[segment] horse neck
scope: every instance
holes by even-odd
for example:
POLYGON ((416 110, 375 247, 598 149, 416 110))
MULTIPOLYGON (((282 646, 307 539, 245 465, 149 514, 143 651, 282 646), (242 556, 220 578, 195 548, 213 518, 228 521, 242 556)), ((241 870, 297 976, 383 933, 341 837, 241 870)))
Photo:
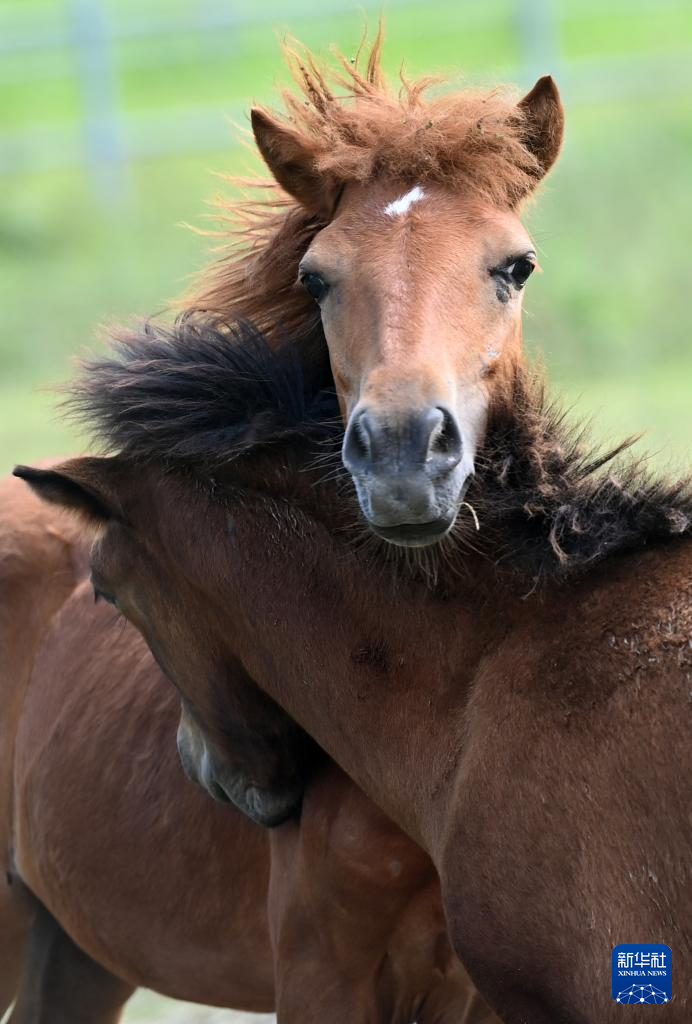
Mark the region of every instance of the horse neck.
POLYGON ((253 679, 282 705, 380 807, 427 850, 434 848, 463 740, 465 707, 471 683, 482 656, 507 626, 507 608, 499 615, 499 593, 492 566, 480 559, 469 560, 468 576, 460 581, 453 598, 444 601, 422 586, 394 586, 391 577, 367 570, 357 556, 338 548, 325 532, 291 539, 290 559, 277 555, 277 546, 266 542, 272 525, 250 509, 244 525, 250 535, 239 550, 250 550, 251 568, 236 567, 228 577, 238 589, 232 600, 243 610, 244 629, 242 657, 253 679), (271 632, 262 626, 269 620, 274 624, 271 632))

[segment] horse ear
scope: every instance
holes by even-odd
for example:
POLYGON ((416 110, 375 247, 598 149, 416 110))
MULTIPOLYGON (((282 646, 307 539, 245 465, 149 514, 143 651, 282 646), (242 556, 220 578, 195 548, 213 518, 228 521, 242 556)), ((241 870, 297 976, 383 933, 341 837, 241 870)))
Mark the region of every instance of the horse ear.
POLYGON ((550 74, 539 79, 531 90, 518 104, 522 112, 527 125, 526 144, 539 163, 542 178, 556 161, 562 144, 564 132, 564 110, 556 83, 550 74))
POLYGON ((19 465, 14 468, 13 475, 26 481, 33 491, 42 499, 78 513, 81 518, 91 525, 99 525, 113 518, 123 518, 117 492, 117 482, 120 475, 118 461, 113 458, 86 457, 73 459, 49 469, 42 469, 19 465))
POLYGON ((257 107, 251 110, 251 124, 256 144, 271 173, 279 185, 311 213, 322 216, 329 215, 333 209, 337 191, 336 184, 317 170, 314 153, 300 134, 257 107))

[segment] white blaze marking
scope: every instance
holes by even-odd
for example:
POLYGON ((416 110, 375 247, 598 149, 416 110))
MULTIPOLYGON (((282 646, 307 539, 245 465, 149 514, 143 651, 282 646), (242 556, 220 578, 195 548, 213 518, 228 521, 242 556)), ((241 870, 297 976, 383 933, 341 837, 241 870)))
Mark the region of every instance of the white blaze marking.
POLYGON ((423 189, 420 185, 416 185, 409 191, 397 199, 388 203, 384 209, 385 214, 393 217, 404 214, 408 211, 413 204, 425 198, 425 193, 423 189))

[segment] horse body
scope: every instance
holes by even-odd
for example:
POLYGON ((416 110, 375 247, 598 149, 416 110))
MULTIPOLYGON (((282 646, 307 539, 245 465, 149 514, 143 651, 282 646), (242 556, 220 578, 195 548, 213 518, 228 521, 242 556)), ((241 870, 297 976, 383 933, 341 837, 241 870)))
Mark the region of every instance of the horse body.
POLYGON ((277 1008, 280 1021, 361 1021, 492 1024, 495 1019, 478 997, 447 941, 437 877, 428 859, 332 765, 326 765, 307 790, 302 821, 267 833, 230 806, 215 803, 183 777, 174 746, 180 701, 158 669, 140 635, 108 606, 94 604, 93 590, 84 578, 85 550, 70 519, 61 535, 71 575, 31 559, 35 534, 57 535, 62 519, 13 481, 4 483, 11 512, 21 500, 22 519, 3 516, 3 539, 20 555, 14 580, 24 579, 25 611, 40 593, 53 612, 36 623, 32 658, 21 662, 31 679, 20 678, 10 662, 3 682, 22 687, 21 708, 10 743, 13 765, 3 783, 13 789, 11 818, 2 818, 3 853, 11 867, 0 910, 3 951, 0 972, 5 1007, 17 995, 12 1024, 64 1021, 112 1024, 136 986, 144 985, 175 998, 260 1012, 277 1008))
MULTIPOLYGON (((277 644, 296 671, 276 673, 246 651, 251 672, 378 804, 428 851, 440 873, 451 937, 478 986, 504 1021, 593 1023, 614 1020, 618 1011, 610 996, 610 953, 620 941, 666 941, 678 966, 675 1003, 665 1011, 670 1022, 687 1020, 692 999, 689 779, 690 773, 692 548, 689 542, 673 548, 622 557, 573 589, 549 591, 530 604, 505 592, 493 595, 494 567, 470 560, 468 578, 453 602, 411 602, 374 590, 372 578, 350 578, 332 562, 313 586, 321 594, 328 578, 343 601, 326 609, 302 582, 300 609, 281 596, 292 591, 287 565, 256 571, 268 589, 243 595, 253 622, 269 612, 277 627, 277 644), (389 667, 354 665, 354 654, 374 640, 389 667), (289 645, 299 629, 302 644, 289 645), (337 637, 329 623, 340 622, 337 637)), ((247 521, 238 527, 239 545, 262 563, 259 530, 247 521)), ((223 607, 233 605, 224 591, 223 607)))
POLYGON ((689 542, 677 549, 626 557, 560 599, 553 597, 540 623, 527 624, 485 658, 474 679, 466 713, 465 734, 486 737, 485 749, 466 744, 455 778, 456 823, 448 833, 439 858, 459 955, 468 955, 477 984, 487 993, 495 992, 494 1004, 503 1019, 597 1021, 616 1020, 617 1008, 610 997, 610 952, 622 941, 668 942, 678 969, 674 1003, 666 1009, 666 1021, 685 1021, 692 1001, 690 870, 684 851, 690 847, 689 789, 684 781, 690 766, 690 668, 689 655, 692 548, 689 542), (491 892, 500 883, 511 908, 498 899, 488 915, 491 892), (500 827, 513 837, 501 855, 496 848, 500 827), (516 971, 514 982, 507 977, 509 956, 516 971))
MULTIPOLYGON (((685 1021, 690 1009, 690 840, 686 780, 690 777, 689 611, 692 552, 689 544, 673 550, 627 557, 573 592, 548 593, 529 610, 518 598, 493 598, 486 576, 495 570, 472 564, 473 583, 445 608, 436 603, 409 606, 386 591, 374 595, 370 578, 350 578, 330 559, 311 584, 290 574, 287 563, 264 561, 268 524, 256 508, 251 519, 235 521, 240 555, 228 565, 228 578, 241 581, 245 632, 232 634, 251 673, 379 805, 429 852, 442 878, 448 922, 456 949, 504 1021, 600 1021, 615 1019, 608 983, 611 947, 635 935, 669 943, 681 978, 668 1020, 685 1021), (345 600, 324 604, 328 585, 345 600), (273 621, 272 639, 255 624, 273 621), (384 654, 367 659, 359 653, 373 647, 384 654)), ((233 619, 240 606, 241 593, 228 587, 215 598, 233 619)), ((306 562, 311 553, 292 540, 291 560, 306 562)))
MULTIPOLYGON (((489 425, 482 475, 471 498, 480 511, 481 531, 437 563, 391 565, 386 550, 359 550, 343 481, 320 478, 311 441, 283 425, 271 451, 251 418, 257 450, 233 460, 223 448, 212 453, 203 417, 198 435, 190 435, 186 404, 178 428, 187 446, 179 463, 146 466, 142 459, 153 425, 144 424, 137 456, 76 460, 51 473, 21 470, 35 489, 101 525, 90 559, 95 583, 137 626, 180 691, 212 774, 230 758, 223 737, 242 703, 231 690, 259 686, 307 731, 381 809, 427 851, 441 879, 445 915, 455 949, 500 1017, 511 1024, 607 1024, 619 1013, 608 984, 611 949, 621 941, 665 941, 672 947, 677 981, 666 1019, 673 1024, 687 1020, 691 1003, 689 826, 690 704, 691 505, 684 489, 645 481, 632 471, 594 477, 590 457, 572 451, 560 420, 552 421, 527 392, 508 421, 503 416, 489 425), (242 676, 228 675, 227 665, 243 664, 242 676)), ((170 380, 175 353, 187 370, 187 387, 204 404, 192 367, 186 324, 166 347, 170 380)), ((156 374, 157 346, 147 336, 148 361, 141 372, 134 341, 115 374, 156 374)), ((253 388, 239 366, 247 352, 211 330, 210 347, 238 368, 238 379, 253 388)), ((111 413, 111 392, 103 380, 104 415, 111 413)))
POLYGON ((94 606, 92 587, 86 582, 79 586, 53 619, 37 657, 18 732, 15 765, 15 837, 17 866, 25 883, 61 925, 93 959, 134 988, 143 984, 175 998, 260 1012, 273 1010, 272 960, 265 907, 269 868, 266 837, 236 812, 209 801, 182 776, 175 747, 178 704, 136 632, 120 623, 110 607, 94 606))

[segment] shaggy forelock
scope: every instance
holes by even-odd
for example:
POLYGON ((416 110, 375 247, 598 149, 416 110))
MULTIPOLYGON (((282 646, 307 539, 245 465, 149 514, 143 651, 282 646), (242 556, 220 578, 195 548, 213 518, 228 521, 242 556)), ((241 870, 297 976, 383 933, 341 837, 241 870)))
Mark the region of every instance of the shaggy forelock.
MULTIPOLYGON (((531 125, 510 89, 440 91, 441 79, 402 80, 397 89, 387 81, 381 66, 382 36, 380 32, 367 55, 362 47, 353 62, 337 52, 335 65, 322 62, 307 50, 287 47, 286 56, 297 90, 283 91, 285 112, 272 112, 272 118, 296 135, 318 171, 338 186, 389 177, 406 183, 435 182, 498 207, 513 208, 533 190, 542 172, 536 157, 527 144, 531 125)), ((272 336, 278 325, 308 351, 324 344, 318 309, 303 289, 296 287, 298 263, 325 221, 290 198, 273 181, 243 182, 254 194, 238 202, 217 198, 220 245, 218 260, 202 272, 196 285, 181 299, 180 308, 191 308, 229 318, 244 317, 272 336)))
POLYGON ((430 96, 433 87, 442 85, 443 79, 428 77, 411 82, 402 75, 398 88, 394 88, 383 73, 381 62, 382 36, 380 31, 365 61, 361 50, 353 61, 336 52, 336 68, 318 59, 306 49, 286 48, 287 60, 298 91, 286 90, 282 93, 286 114, 273 111, 272 116, 298 136, 304 149, 311 154, 315 169, 343 184, 385 178, 407 181, 433 181, 500 206, 513 206, 532 191, 542 172, 536 157, 526 145, 530 127, 513 91, 507 89, 447 91, 430 96))

